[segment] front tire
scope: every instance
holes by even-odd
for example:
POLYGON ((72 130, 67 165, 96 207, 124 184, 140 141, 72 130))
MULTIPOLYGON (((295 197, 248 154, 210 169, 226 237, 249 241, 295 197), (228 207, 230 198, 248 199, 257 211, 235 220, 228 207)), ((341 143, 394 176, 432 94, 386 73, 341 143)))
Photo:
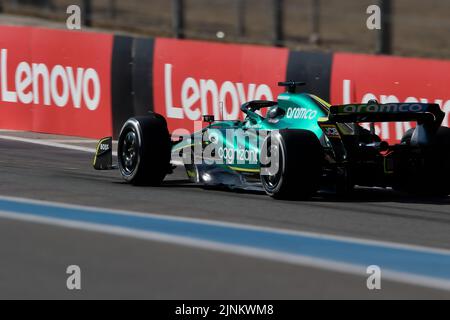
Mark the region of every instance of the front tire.
POLYGON ((119 137, 118 146, 118 160, 120 172, 125 181, 134 185, 146 185, 157 186, 161 184, 170 169, 171 148, 170 137, 165 119, 160 115, 153 113, 147 116, 130 118, 123 126, 119 137))

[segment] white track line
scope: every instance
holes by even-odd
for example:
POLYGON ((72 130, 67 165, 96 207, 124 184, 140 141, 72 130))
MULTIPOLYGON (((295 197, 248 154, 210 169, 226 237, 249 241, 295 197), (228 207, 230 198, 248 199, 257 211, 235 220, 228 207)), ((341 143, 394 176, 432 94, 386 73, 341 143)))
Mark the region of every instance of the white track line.
MULTIPOLYGON (((27 216, 18 217, 15 213, 0 211, 0 218, 19 219, 33 222, 63 226, 71 228, 82 229, 119 235, 177 244, 231 253, 256 257, 283 262, 313 267, 321 269, 365 276, 362 270, 362 266, 350 265, 343 263, 332 263, 308 257, 294 256, 267 251, 205 242, 186 239, 175 239, 162 234, 146 234, 121 228, 105 227, 100 227, 96 225, 63 221, 27 216)), ((383 245, 388 247, 409 249, 448 254, 450 250, 412 245, 342 236, 337 236, 314 233, 248 225, 211 220, 204 220, 192 218, 172 217, 165 216, 165 218, 183 221, 194 221, 208 224, 241 227, 250 229, 272 231, 289 234, 300 234, 320 238, 324 237, 343 241, 354 242, 383 245)), ((408 274, 389 271, 383 273, 386 278, 397 282, 410 283, 438 289, 450 290, 449 284, 440 280, 408 274)), ((40 145, 83 152, 95 153, 97 149, 65 144, 48 140, 17 137, 4 135, 0 135, 0 139, 40 145)), ((0 197, 4 199, 12 199, 19 201, 78 208, 94 208, 82 206, 12 197, 0 197)), ((140 213, 127 211, 102 209, 120 214, 155 216, 162 216, 159 214, 140 213)), ((95 208, 101 212, 100 208, 95 208)))
MULTIPOLYGON (((365 278, 368 276, 366 270, 367 266, 336 262, 307 256, 275 252, 270 250, 260 249, 236 245, 222 244, 204 240, 197 240, 186 237, 181 237, 169 235, 163 233, 131 230, 122 227, 104 226, 91 223, 77 222, 72 222, 51 218, 36 217, 31 215, 19 215, 9 212, 0 211, 0 218, 29 222, 91 232, 96 232, 119 236, 184 246, 185 247, 201 249, 268 260, 280 263, 285 263, 345 274, 353 275, 365 278)), ((450 291, 450 283, 444 280, 400 272, 384 270, 382 272, 383 279, 389 280, 395 282, 441 290, 450 291)))
MULTIPOLYGON (((121 210, 105 209, 87 206, 75 205, 66 203, 45 201, 16 197, 2 196, 0 194, 0 199, 6 199, 20 202, 47 205, 60 206, 68 208, 75 208, 79 209, 104 211, 109 213, 114 212, 118 214, 123 214, 147 216, 160 217, 182 221, 189 221, 193 222, 234 227, 243 227, 255 230, 268 231, 297 235, 302 235, 320 238, 325 237, 336 240, 351 242, 356 241, 363 244, 378 245, 386 246, 391 248, 408 249, 439 253, 450 254, 450 250, 446 249, 400 243, 376 240, 371 240, 354 237, 330 235, 326 235, 318 233, 301 231, 294 231, 269 227, 256 226, 222 221, 181 217, 175 216, 171 217, 161 214, 137 212, 121 210)), ((93 153, 97 152, 95 148, 90 148, 51 142, 27 138, 0 135, 0 139, 34 144, 65 149, 93 153)), ((114 155, 118 155, 115 151, 114 155)))
MULTIPOLYGON (((320 258, 279 252, 268 249, 261 249, 237 245, 217 243, 213 241, 192 239, 188 237, 170 235, 158 232, 154 232, 133 230, 125 227, 101 225, 93 223, 71 221, 55 218, 38 217, 31 214, 20 214, 0 210, 0 218, 16 220, 81 230, 134 238, 190 247, 264 259, 283 263, 287 263, 363 277, 367 277, 366 266, 341 262, 325 260, 320 258)), ((443 290, 450 291, 450 282, 445 280, 390 270, 383 270, 383 278, 391 281, 443 290)), ((109 210, 97 208, 18 198, 1 196, 0 199, 8 199, 26 203, 42 204, 69 208, 88 209, 110 213, 139 216, 161 216, 156 214, 145 214, 127 211, 109 210)), ((272 230, 279 233, 294 234, 304 234, 313 235, 319 238, 341 238, 326 235, 272 228, 256 227, 243 224, 236 224, 188 218, 172 217, 168 219, 183 221, 195 221, 213 225, 232 225, 243 228, 261 230, 272 230)), ((411 247, 407 245, 391 244, 392 247, 411 247)), ((351 241, 363 239, 341 237, 351 241)), ((426 248, 432 251, 444 251, 438 249, 426 248)), ((360 243, 369 242, 378 242, 364 240, 360 243)))
MULTIPOLYGON (((94 148, 85 147, 62 143, 60 143, 66 140, 39 139, 36 139, 19 137, 4 135, 0 135, 0 139, 19 142, 28 143, 58 148, 77 151, 86 152, 94 154, 96 153, 96 149, 94 148)), ((183 167, 184 163, 180 161, 171 161, 172 164, 183 167)), ((113 150, 113 156, 117 156, 117 152, 113 150)), ((68 143, 76 140, 67 140, 68 143)), ((117 144, 117 141, 113 141, 113 144, 117 144)), ((84 140, 79 140, 82 141, 84 140)), ((90 140, 85 140, 88 141, 90 140)), ((94 141, 96 140, 91 140, 94 141)))
MULTIPOLYGON (((19 137, 4 135, 0 135, 0 139, 19 142, 28 143, 39 145, 64 149, 77 151, 86 152, 94 154, 96 153, 96 149, 94 148, 85 147, 67 144, 56 142, 50 140, 36 139, 19 137)), ((117 152, 113 152, 113 156, 117 156, 117 152)))
POLYGON ((60 202, 40 200, 20 197, 16 197, 0 195, 0 199, 18 202, 27 204, 42 205, 71 209, 75 209, 89 211, 96 211, 100 213, 104 213, 147 218, 145 217, 159 218, 173 221, 188 222, 207 225, 249 229, 250 230, 271 232, 288 235, 304 236, 319 239, 326 239, 350 243, 356 243, 369 245, 382 246, 389 248, 411 250, 440 254, 450 254, 450 250, 448 249, 424 246, 380 240, 372 240, 358 237, 334 235, 314 232, 302 231, 263 226, 252 225, 243 223, 229 222, 217 220, 178 216, 173 215, 169 216, 163 213, 145 212, 104 208, 66 203, 67 202, 60 202))

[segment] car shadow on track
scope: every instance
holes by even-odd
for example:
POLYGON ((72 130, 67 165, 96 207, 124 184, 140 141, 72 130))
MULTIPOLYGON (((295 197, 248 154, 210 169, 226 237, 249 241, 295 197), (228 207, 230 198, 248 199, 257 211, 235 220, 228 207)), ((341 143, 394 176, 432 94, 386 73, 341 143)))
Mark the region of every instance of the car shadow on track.
POLYGON ((247 189, 236 187, 232 187, 225 185, 220 185, 208 186, 196 184, 188 180, 169 180, 163 182, 162 187, 173 188, 183 188, 196 189, 208 191, 208 190, 215 191, 221 191, 231 193, 246 194, 265 195, 264 191, 260 190, 251 189, 247 189))
MULTIPOLYGON (((391 189, 357 187, 351 194, 343 196, 330 192, 321 191, 308 201, 315 202, 335 202, 350 203, 379 202, 390 202, 410 204, 450 205, 450 197, 422 197, 398 192, 391 189)), ((209 190, 231 193, 254 195, 259 195, 263 197, 268 197, 264 191, 256 190, 248 190, 240 188, 231 188, 227 186, 203 186, 192 183, 186 179, 182 179, 178 180, 172 180, 164 181, 162 188, 184 188, 204 190, 205 192, 209 190)), ((298 200, 290 200, 290 202, 301 202, 298 200)))
POLYGON ((450 205, 450 197, 429 197, 405 194, 405 193, 395 191, 391 189, 371 188, 367 188, 357 187, 351 194, 343 196, 338 195, 334 193, 321 193, 313 199, 323 202, 361 202, 359 203, 368 202, 391 202, 411 204, 421 204, 444 205, 450 205))

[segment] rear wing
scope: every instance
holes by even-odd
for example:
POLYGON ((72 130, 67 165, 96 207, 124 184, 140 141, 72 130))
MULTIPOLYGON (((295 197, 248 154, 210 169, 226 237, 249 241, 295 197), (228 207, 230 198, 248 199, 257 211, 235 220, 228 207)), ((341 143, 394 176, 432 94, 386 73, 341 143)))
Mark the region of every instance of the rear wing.
POLYGON ((355 104, 331 106, 329 116, 329 121, 336 122, 344 122, 348 123, 359 122, 397 122, 416 121, 420 124, 431 124, 440 126, 445 117, 445 113, 440 108, 439 104, 411 103, 392 103, 386 104, 370 103, 368 104, 355 104))

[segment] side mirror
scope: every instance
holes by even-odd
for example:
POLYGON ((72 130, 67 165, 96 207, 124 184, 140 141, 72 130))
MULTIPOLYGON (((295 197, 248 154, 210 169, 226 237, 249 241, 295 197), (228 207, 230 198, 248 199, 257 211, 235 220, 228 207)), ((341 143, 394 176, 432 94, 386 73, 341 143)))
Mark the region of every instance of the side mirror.
POLYGON ((214 115, 203 115, 203 121, 208 123, 211 124, 214 122, 215 122, 215 118, 214 115))

